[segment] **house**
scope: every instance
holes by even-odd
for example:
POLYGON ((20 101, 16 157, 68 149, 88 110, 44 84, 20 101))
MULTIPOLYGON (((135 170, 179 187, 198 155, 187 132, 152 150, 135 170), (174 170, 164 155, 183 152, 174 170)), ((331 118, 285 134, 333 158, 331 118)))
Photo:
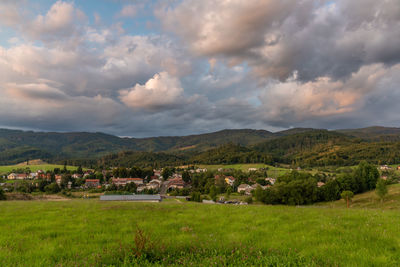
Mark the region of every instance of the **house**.
POLYGON ((168 185, 167 190, 181 189, 185 188, 185 184, 186 185, 184 181, 180 178, 176 178, 168 180, 168 185))
POLYGON ((13 173, 10 173, 7 177, 7 179, 12 180, 16 180, 17 178, 17 174, 13 173))
POLYGON ((251 186, 247 184, 242 184, 238 186, 237 191, 239 193, 245 192, 246 194, 246 191, 251 190, 251 186))
POLYGON ((232 176, 228 176, 226 177, 225 178, 225 182, 231 186, 233 186, 234 182, 235 182, 235 178, 232 176))
POLYGON ((29 178, 33 179, 37 179, 38 175, 36 172, 33 172, 29 174, 29 178))
POLYGON ((150 181, 146 186, 147 189, 158 190, 160 187, 162 183, 161 180, 155 179, 154 179, 150 181))
POLYGON ((387 165, 386 165, 382 165, 381 167, 380 165, 380 170, 385 171, 393 169, 389 166, 387 165))
POLYGON ((17 174, 16 179, 19 180, 24 180, 29 178, 28 174, 23 173, 21 174, 17 174))
POLYGON ((251 186, 252 190, 254 190, 258 188, 256 187, 261 187, 263 189, 265 188, 259 184, 256 183, 251 186))
POLYGON ((60 175, 55 175, 55 180, 58 185, 62 184, 61 183, 62 176, 60 175))
POLYGON ((146 188, 146 186, 144 185, 139 185, 136 189, 136 190, 138 193, 143 192, 146 188))
POLYGON ((143 179, 141 178, 113 178, 111 182, 117 186, 124 186, 128 184, 133 182, 134 183, 138 186, 143 184, 143 179))
POLYGON ((139 195, 104 195, 100 196, 100 200, 103 201, 127 201, 146 202, 161 202, 162 200, 161 196, 159 194, 157 195, 153 195, 141 194, 139 195))
POLYGON ((198 168, 194 171, 197 173, 207 172, 207 169, 205 168, 198 168))
POLYGON ((77 179, 82 177, 82 175, 77 173, 76 173, 72 175, 72 178, 77 179))
POLYGON ((276 181, 276 179, 274 178, 265 178, 265 181, 269 182, 271 185, 274 185, 276 181))
POLYGON ((85 188, 95 188, 99 186, 100 186, 100 180, 98 179, 86 179, 85 184, 85 188))
POLYGON ((182 178, 182 174, 174 173, 172 176, 172 178, 182 178))
POLYGON ((317 183, 317 187, 321 187, 325 185, 325 183, 320 181, 317 183))
POLYGON ((162 172, 163 171, 159 170, 154 169, 153 171, 155 176, 160 177, 162 172))
POLYGON ((249 173, 251 171, 257 171, 257 168, 248 168, 249 173))
POLYGON ((381 176, 381 179, 386 180, 387 180, 388 177, 386 176, 381 176))
POLYGON ((397 166, 397 170, 400 170, 400 166, 397 166))

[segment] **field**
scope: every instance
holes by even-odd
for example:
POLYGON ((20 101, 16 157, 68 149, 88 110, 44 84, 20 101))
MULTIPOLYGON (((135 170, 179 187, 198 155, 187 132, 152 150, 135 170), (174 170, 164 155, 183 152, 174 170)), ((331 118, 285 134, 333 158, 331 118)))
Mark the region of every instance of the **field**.
POLYGON ((159 265, 230 266, 268 265, 282 266, 397 266, 400 261, 400 213, 396 210, 365 209, 322 206, 295 207, 252 205, 248 206, 212 205, 169 201, 157 203, 101 202, 95 199, 90 200, 48 201, 0 201, 0 261, 2 266, 133 266, 159 265))
MULTIPOLYGON (((388 186, 388 194, 385 198, 383 202, 380 200, 374 191, 364 193, 355 195, 350 205, 351 208, 361 208, 391 210, 400 210, 400 184, 396 184, 394 185, 388 186)), ((346 203, 342 200, 338 201, 318 204, 319 205, 328 206, 332 208, 346 208, 346 203)))
POLYGON ((268 175, 271 177, 277 177, 286 173, 290 171, 291 170, 287 168, 275 167, 270 165, 262 164, 233 164, 229 165, 196 165, 196 167, 203 168, 207 168, 207 170, 217 171, 219 168, 228 169, 235 169, 244 171, 248 171, 249 168, 258 168, 256 169, 263 168, 268 168, 268 175))
MULTIPOLYGON (((16 165, 0 166, 0 173, 6 173, 10 172, 15 169, 23 169, 27 167, 29 167, 32 172, 36 172, 38 170, 42 170, 46 171, 49 170, 53 170, 54 168, 58 168, 62 169, 64 166, 65 165, 47 164, 41 164, 39 165, 16 165)), ((75 170, 78 168, 75 166, 67 166, 67 169, 70 170, 75 170)))

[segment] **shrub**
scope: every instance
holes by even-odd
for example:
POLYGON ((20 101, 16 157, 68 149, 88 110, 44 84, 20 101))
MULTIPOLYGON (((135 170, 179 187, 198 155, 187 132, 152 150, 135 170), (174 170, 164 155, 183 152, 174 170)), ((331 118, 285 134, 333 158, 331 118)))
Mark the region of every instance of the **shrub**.
POLYGON ((0 188, 0 200, 5 200, 6 198, 6 196, 2 188, 0 188))
POLYGON ((46 193, 55 193, 53 194, 60 192, 61 189, 60 188, 58 185, 59 184, 53 183, 51 184, 50 184, 46 186, 45 185, 45 189, 44 187, 46 193))
POLYGON ((249 204, 252 204, 253 202, 253 198, 250 196, 246 198, 245 201, 246 202, 249 204))

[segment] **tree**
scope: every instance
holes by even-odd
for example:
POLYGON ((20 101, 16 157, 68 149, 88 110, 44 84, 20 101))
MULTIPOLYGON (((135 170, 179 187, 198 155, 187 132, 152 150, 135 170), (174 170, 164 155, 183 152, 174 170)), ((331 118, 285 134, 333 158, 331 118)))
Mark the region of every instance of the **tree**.
POLYGON ((191 180, 190 173, 188 171, 184 171, 182 174, 182 180, 187 183, 191 182, 191 180))
POLYGON ((167 167, 163 169, 162 174, 164 180, 167 180, 171 175, 172 177, 173 171, 173 170, 167 167))
POLYGON ((0 188, 0 200, 5 200, 6 198, 5 194, 2 188, 0 188))
POLYGON ((60 192, 61 189, 60 188, 56 183, 51 183, 53 184, 50 184, 46 186, 45 187, 45 191, 48 193, 55 193, 53 194, 60 192))
POLYGON ((79 165, 77 169, 77 173, 79 174, 83 174, 83 171, 81 165, 79 165))
POLYGON ((255 190, 254 191, 254 196, 256 200, 257 201, 262 201, 264 193, 262 188, 261 186, 257 186, 255 190))
POLYGON ((137 189, 137 187, 135 183, 132 182, 127 184, 126 185, 124 188, 124 190, 132 193, 135 193, 137 189))
POLYGON ((217 190, 215 186, 212 186, 210 189, 209 195, 212 200, 215 201, 216 201, 217 195, 217 190))
POLYGON ((376 185, 376 194, 378 195, 382 202, 385 196, 387 195, 388 191, 386 183, 386 181, 382 179, 379 179, 376 185))
POLYGON ((354 195, 355 194, 351 191, 343 191, 341 194, 342 199, 346 200, 347 206, 348 209, 349 207, 349 200, 350 202, 353 197, 354 195))
POLYGON ((232 187, 228 187, 226 191, 226 198, 229 199, 230 195, 232 192, 232 187))

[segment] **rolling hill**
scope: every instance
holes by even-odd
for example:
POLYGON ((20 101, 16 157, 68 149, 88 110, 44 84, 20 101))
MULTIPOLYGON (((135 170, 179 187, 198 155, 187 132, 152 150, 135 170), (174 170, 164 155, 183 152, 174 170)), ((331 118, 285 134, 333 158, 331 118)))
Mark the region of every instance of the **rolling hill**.
POLYGON ((366 160, 376 163, 400 163, 400 128, 370 127, 368 128, 331 131, 321 129, 303 128, 296 128, 274 133, 263 130, 240 129, 236 130, 224 130, 212 133, 184 136, 137 138, 119 137, 102 133, 75 132, 69 133, 23 131, 17 130, 0 129, 0 165, 14 164, 33 159, 42 159, 47 162, 58 163, 68 160, 70 164, 78 163, 84 165, 99 163, 103 164, 120 163, 138 163, 148 165, 150 161, 162 162, 166 164, 174 162, 207 164, 256 163, 293 163, 304 166, 315 165, 319 166, 330 165, 351 165, 356 164, 361 160, 366 160))

